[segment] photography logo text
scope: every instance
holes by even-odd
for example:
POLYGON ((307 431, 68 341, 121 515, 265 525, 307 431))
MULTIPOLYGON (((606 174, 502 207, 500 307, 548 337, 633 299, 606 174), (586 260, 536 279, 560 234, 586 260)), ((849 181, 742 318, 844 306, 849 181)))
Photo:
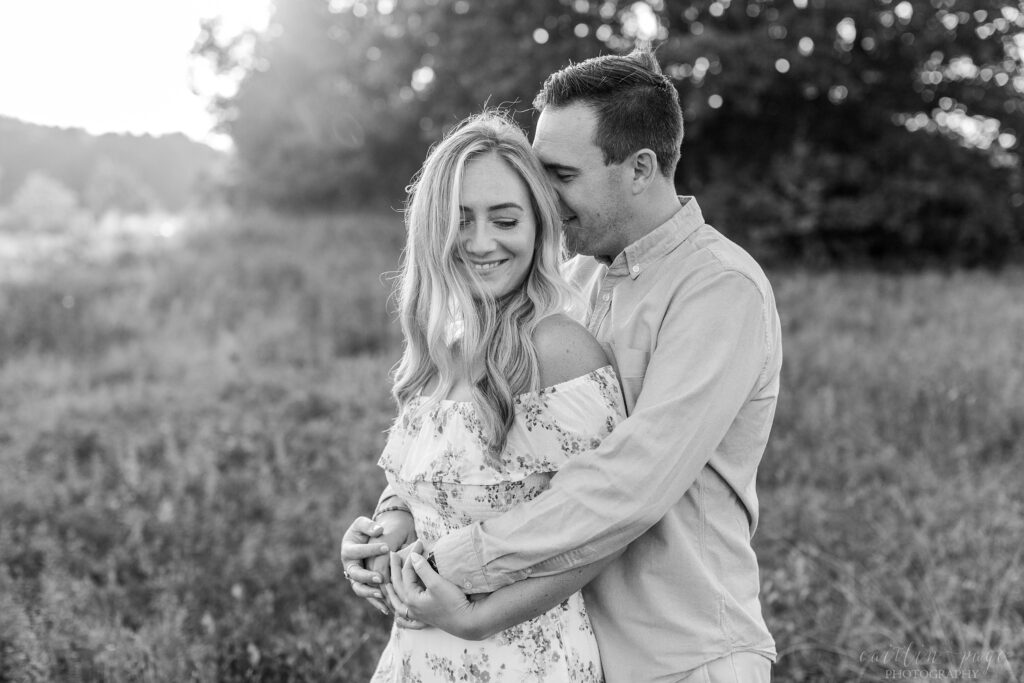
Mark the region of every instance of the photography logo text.
POLYGON ((859 659, 866 669, 876 674, 883 680, 925 679, 930 680, 990 680, 994 674, 1010 674, 1009 680, 1016 680, 1006 651, 990 649, 972 649, 962 650, 933 647, 924 647, 912 643, 905 645, 892 645, 860 651, 859 659))

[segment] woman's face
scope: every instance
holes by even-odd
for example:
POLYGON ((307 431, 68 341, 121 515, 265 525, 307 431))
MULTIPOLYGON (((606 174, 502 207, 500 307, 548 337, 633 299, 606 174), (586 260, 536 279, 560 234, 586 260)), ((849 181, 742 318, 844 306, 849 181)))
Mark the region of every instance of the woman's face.
POLYGON ((512 167, 494 152, 469 161, 464 171, 460 197, 461 218, 459 239, 462 250, 456 253, 456 260, 461 268, 474 272, 482 281, 484 290, 494 298, 502 297, 520 287, 526 278, 532 265, 537 228, 528 187, 512 167))

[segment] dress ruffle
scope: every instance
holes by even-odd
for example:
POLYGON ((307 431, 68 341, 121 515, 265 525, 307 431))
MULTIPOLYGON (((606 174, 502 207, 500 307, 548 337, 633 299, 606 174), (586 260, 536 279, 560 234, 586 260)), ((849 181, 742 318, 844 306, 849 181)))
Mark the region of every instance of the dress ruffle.
POLYGON ((556 472, 573 455, 595 448, 615 425, 614 417, 624 411, 620 390, 611 365, 592 372, 516 398, 516 411, 505 449, 499 459, 487 458, 483 424, 472 401, 431 401, 421 396, 413 398, 399 415, 390 431, 388 442, 378 462, 392 478, 410 484, 421 482, 490 485, 521 481, 534 474, 556 472))

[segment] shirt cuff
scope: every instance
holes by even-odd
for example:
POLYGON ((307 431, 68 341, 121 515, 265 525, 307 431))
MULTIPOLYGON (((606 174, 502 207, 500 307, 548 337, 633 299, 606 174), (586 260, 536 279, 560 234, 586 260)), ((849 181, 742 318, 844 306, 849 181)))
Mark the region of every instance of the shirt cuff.
POLYGON ((470 532, 471 526, 452 532, 438 540, 432 550, 439 574, 456 585, 466 593, 490 593, 497 589, 487 580, 480 557, 470 532))

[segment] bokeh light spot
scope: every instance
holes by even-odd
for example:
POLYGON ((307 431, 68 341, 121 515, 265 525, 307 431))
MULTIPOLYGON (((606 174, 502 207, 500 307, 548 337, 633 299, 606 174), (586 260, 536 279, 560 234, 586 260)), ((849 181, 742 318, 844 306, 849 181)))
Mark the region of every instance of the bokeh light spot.
POLYGON ((853 19, 849 17, 844 17, 836 26, 836 32, 841 42, 846 45, 852 45, 852 44, 856 38, 857 32, 856 25, 853 19))
POLYGON ((909 23, 913 15, 913 7, 911 3, 905 0, 896 5, 894 12, 897 18, 904 24, 909 23))
POLYGON ((834 104, 840 104, 848 97, 848 89, 843 85, 835 85, 830 88, 828 95, 830 101, 834 104))
POLYGON ((429 66, 423 66, 413 71, 411 82, 411 86, 415 91, 420 92, 426 89, 435 79, 435 71, 429 66))

